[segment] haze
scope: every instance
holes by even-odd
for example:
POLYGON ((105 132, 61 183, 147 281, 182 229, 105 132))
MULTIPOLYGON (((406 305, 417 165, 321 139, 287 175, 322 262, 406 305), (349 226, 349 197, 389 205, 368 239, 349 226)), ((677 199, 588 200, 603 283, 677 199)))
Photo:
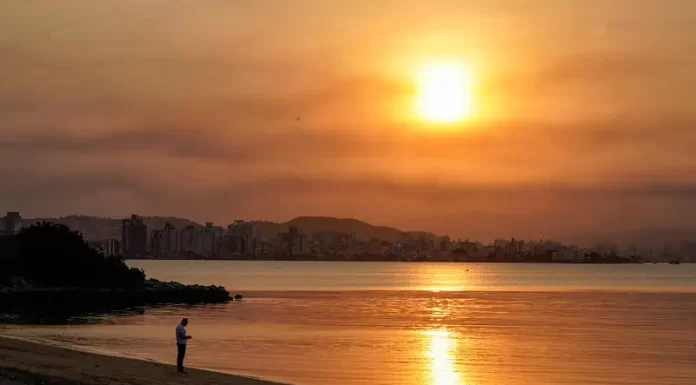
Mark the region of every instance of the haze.
POLYGON ((510 236, 543 237, 575 232, 696 226, 696 155, 696 111, 693 90, 696 85, 696 2, 687 0, 539 1, 448 1, 288 0, 218 1, 90 0, 34 1, 0 2, 0 201, 6 210, 21 211, 26 217, 83 214, 118 217, 130 214, 178 216, 224 223, 236 218, 283 221, 297 215, 324 215, 359 218, 374 223, 474 237, 510 236), (473 68, 477 111, 467 120, 445 126, 414 119, 415 68, 431 60, 459 60, 473 68))

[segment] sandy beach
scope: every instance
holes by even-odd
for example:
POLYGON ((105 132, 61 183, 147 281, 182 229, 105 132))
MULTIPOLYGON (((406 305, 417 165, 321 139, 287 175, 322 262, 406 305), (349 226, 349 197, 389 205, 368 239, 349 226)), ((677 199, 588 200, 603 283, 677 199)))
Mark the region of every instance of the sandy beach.
POLYGON ((277 383, 251 378, 195 369, 187 369, 188 374, 178 374, 174 366, 160 363, 94 354, 7 338, 0 338, 0 385, 40 384, 45 385, 71 384, 78 385, 106 385, 117 384, 150 385, 204 384, 209 385, 280 385, 277 383))

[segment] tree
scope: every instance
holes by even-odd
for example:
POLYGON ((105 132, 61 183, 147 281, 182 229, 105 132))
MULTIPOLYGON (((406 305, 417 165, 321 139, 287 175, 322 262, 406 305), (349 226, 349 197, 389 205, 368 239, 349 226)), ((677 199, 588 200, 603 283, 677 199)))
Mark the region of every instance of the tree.
POLYGON ((33 284, 42 286, 116 288, 135 288, 144 286, 145 275, 142 270, 128 267, 120 257, 106 257, 89 246, 80 233, 70 230, 67 226, 46 222, 42 222, 22 230, 17 236, 20 272, 23 277, 33 284))
POLYGON ((17 275, 18 270, 17 257, 18 259, 17 250, 16 237, 9 235, 0 235, 0 285, 9 283, 10 277, 17 275))

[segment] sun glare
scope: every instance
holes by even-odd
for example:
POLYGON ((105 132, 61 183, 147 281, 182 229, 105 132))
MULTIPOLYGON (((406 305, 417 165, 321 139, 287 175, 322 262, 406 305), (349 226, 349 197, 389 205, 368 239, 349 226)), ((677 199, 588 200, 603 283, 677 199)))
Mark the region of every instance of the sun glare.
POLYGON ((462 63, 441 61, 429 63, 423 66, 418 72, 418 93, 416 104, 419 117, 423 120, 435 123, 455 123, 463 121, 471 117, 474 112, 474 101, 473 90, 474 76, 470 68, 462 63))
POLYGON ((452 338, 449 332, 445 329, 431 331, 427 333, 430 338, 430 347, 426 354, 430 362, 430 385, 465 385, 462 374, 458 372, 455 364, 457 351, 456 340, 452 338))

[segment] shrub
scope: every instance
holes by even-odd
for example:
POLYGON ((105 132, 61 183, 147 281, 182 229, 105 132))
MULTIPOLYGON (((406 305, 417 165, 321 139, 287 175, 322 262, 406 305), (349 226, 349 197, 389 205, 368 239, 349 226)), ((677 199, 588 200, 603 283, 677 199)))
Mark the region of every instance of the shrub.
POLYGON ((43 222, 22 230, 17 236, 20 273, 32 284, 41 286, 113 288, 138 288, 144 286, 145 275, 142 270, 128 267, 120 257, 106 257, 89 246, 80 233, 71 230, 66 226, 43 222))

